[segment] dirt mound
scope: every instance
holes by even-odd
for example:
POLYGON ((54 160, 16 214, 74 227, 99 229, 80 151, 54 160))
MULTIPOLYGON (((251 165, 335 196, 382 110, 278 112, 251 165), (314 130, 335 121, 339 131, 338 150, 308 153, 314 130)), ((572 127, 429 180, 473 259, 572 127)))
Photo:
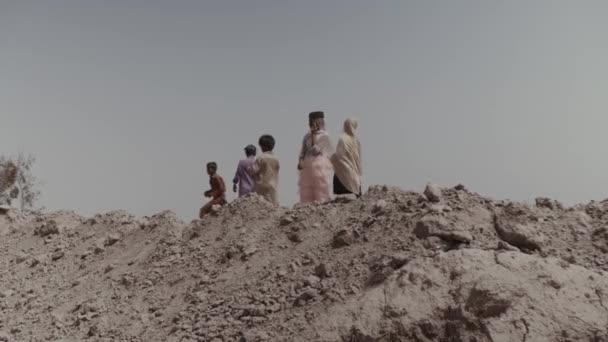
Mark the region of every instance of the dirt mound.
POLYGON ((603 298, 608 291, 608 230, 608 202, 596 202, 569 208, 549 199, 539 198, 535 206, 488 199, 470 192, 462 185, 447 190, 430 184, 423 194, 384 187, 374 187, 359 200, 342 197, 325 204, 275 208, 261 198, 254 196, 233 202, 203 220, 185 224, 169 211, 140 219, 120 210, 86 219, 69 212, 28 217, 0 216, 0 326, 0 341, 341 341, 608 341, 608 307, 603 298))
POLYGON ((542 259, 516 252, 499 252, 465 249, 444 253, 433 258, 417 258, 393 274, 381 285, 369 290, 362 296, 350 299, 343 305, 333 306, 313 323, 316 338, 320 340, 350 341, 604 341, 606 337, 606 325, 608 314, 603 304, 604 296, 608 290, 608 277, 604 274, 552 258, 542 259))

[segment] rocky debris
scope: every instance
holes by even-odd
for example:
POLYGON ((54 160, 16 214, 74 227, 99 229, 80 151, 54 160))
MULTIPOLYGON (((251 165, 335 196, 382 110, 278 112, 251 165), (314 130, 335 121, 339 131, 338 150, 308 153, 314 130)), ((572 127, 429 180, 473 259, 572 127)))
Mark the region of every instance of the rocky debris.
POLYGON ((540 208, 544 208, 552 210, 563 210, 563 206, 560 202, 544 197, 539 197, 535 199, 536 206, 540 208))
POLYGON ((42 237, 46 237, 53 234, 59 234, 59 228, 56 221, 55 220, 51 220, 47 222, 46 222, 34 230, 34 234, 39 236, 42 237))
POLYGON ((442 217, 432 216, 426 216, 416 223, 414 233, 418 238, 423 239, 434 236, 449 242, 464 243, 470 243, 473 239, 471 233, 465 228, 461 227, 461 223, 457 222, 451 223, 446 219, 442 217))
POLYGON ((114 270, 115 266, 112 264, 108 264, 110 265, 106 265, 103 270, 103 273, 108 273, 114 270))
POLYGON ((408 263, 411 259, 411 257, 405 253, 403 252, 399 252, 391 255, 389 259, 389 265, 394 269, 398 269, 402 267, 408 263))
POLYGON ((502 215, 497 215, 495 219, 495 228, 499 237, 510 245, 523 249, 530 250, 541 250, 543 243, 543 237, 538 233, 538 229, 531 224, 527 224, 506 220, 502 215))
POLYGON ((372 213, 379 215, 380 215, 384 214, 387 210, 389 206, 388 202, 386 200, 382 199, 380 200, 379 200, 375 203, 372 209, 372 213))
POLYGON ((316 291, 316 290, 311 289, 305 291, 300 294, 299 294, 294 302, 294 306, 301 306, 306 304, 310 301, 312 301, 316 299, 318 295, 316 291))
MULTIPOLYGON (((96 254, 101 254, 105 252, 105 249, 107 245, 107 240, 105 239, 98 239, 95 244, 93 248, 93 253, 96 254)), ((84 252, 82 256, 85 257, 89 255, 90 253, 90 251, 88 250, 84 252)))
MULTIPOLYGON (((93 217, 87 220, 83 220, 85 224, 90 225, 101 225, 111 227, 121 227, 128 226, 132 224, 140 224, 144 225, 146 220, 150 218, 145 218, 141 221, 137 219, 132 215, 123 210, 116 210, 101 214, 97 214, 93 217)), ((165 213, 161 213, 157 215, 162 215, 165 213)))
POLYGON ((392 340, 415 341, 445 341, 449 340, 468 341, 574 341, 593 340, 594 336, 607 336, 608 332, 605 323, 608 318, 608 312, 602 305, 603 298, 595 293, 603 294, 608 288, 608 277, 579 267, 563 268, 558 259, 542 259, 515 252, 507 252, 496 255, 491 251, 463 250, 445 253, 435 258, 418 258, 387 279, 382 287, 373 288, 360 298, 354 298, 344 305, 334 307, 316 319, 312 327, 315 336, 331 341, 351 340, 365 336, 365 341, 379 341, 384 336, 392 336, 392 340), (589 300, 578 301, 576 310, 586 314, 579 320, 572 320, 572 307, 568 298, 576 298, 587 292, 589 300), (539 275, 547 275, 551 280, 563 284, 560 291, 556 292, 549 282, 538 281, 539 275), (550 307, 543 308, 541 303, 552 303, 550 307), (386 320, 399 324, 385 324, 386 320))
POLYGON ((16 264, 20 264, 26 261, 28 258, 29 257, 28 254, 21 252, 17 254, 15 258, 15 262, 16 264))
POLYGON ((113 234, 111 234, 105 239, 103 243, 104 247, 108 247, 112 246, 116 243, 121 240, 121 235, 117 233, 113 234))
POLYGON ((292 231, 287 233, 288 238, 291 242, 295 243, 299 243, 303 242, 303 239, 301 235, 296 231, 292 231))
POLYGON ((432 236, 427 237, 423 242, 424 249, 425 248, 431 251, 447 251, 456 248, 454 244, 447 241, 438 237, 432 236))
POLYGON ((289 225, 295 221, 293 217, 289 215, 288 215, 281 217, 280 224, 281 226, 285 226, 289 225))
POLYGON ((520 250, 520 249, 511 245, 504 241, 499 241, 497 247, 498 250, 512 251, 516 251, 519 252, 520 250))
POLYGON ((424 194, 429 201, 436 203, 440 202, 442 198, 442 193, 441 188, 437 185, 432 183, 428 183, 424 191, 424 194))
POLYGON ((87 333, 87 337, 93 337, 98 335, 99 334, 99 330, 97 326, 95 325, 90 327, 87 333))
POLYGON ((320 278, 322 279, 331 277, 331 268, 328 264, 324 263, 320 263, 322 264, 318 264, 315 268, 315 275, 320 278))
POLYGON ((52 261, 56 261, 62 259, 65 255, 66 254, 62 251, 56 251, 51 255, 51 259, 52 261))
POLYGON ((583 206, 582 204, 579 208, 579 209, 584 210, 585 213, 589 215, 592 219, 602 219, 604 216, 606 212, 607 206, 608 203, 604 201, 600 202, 592 201, 588 204, 583 206))
POLYGON ((14 293, 14 291, 10 290, 6 290, 1 292, 0 293, 0 298, 10 298, 14 293))
POLYGON ((30 262, 30 267, 33 268, 39 265, 40 264, 44 264, 45 262, 46 256, 44 255, 39 255, 34 257, 33 257, 30 262))
POLYGON ((454 189, 458 191, 468 191, 465 185, 461 184, 459 184, 455 186, 454 189))
POLYGON ((357 230, 349 229, 340 229, 334 236, 332 245, 336 248, 344 247, 352 245, 360 235, 357 230))
POLYGON ((389 257, 385 256, 378 258, 371 263, 369 267, 370 270, 368 278, 366 282, 366 287, 375 286, 382 283, 396 270, 404 266, 409 260, 408 256, 397 254, 389 257))
POLYGON ((357 200, 357 196, 352 194, 349 194, 345 195, 336 195, 334 199, 333 198, 334 203, 345 204, 347 204, 357 200))
POLYGON ((297 205, 292 209, 277 208, 255 195, 237 200, 221 208, 216 215, 186 224, 169 211, 140 219, 120 210, 86 219, 70 212, 23 216, 10 222, 5 214, 0 216, 0 264, 5 272, 0 279, 0 330, 11 341, 215 341, 219 342, 240 341, 478 341, 608 341, 605 295, 608 272, 608 200, 565 208, 544 200, 533 206, 507 201, 495 201, 470 192, 463 186, 434 190, 436 197, 386 186, 373 186, 362 198, 337 199, 328 203, 297 205), (57 227, 57 233, 45 234, 43 227, 57 227))
POLYGON ((0 209, 0 236, 7 235, 15 232, 19 226, 30 219, 30 215, 21 212, 13 208, 6 206, 5 205, 1 211, 0 209))
POLYGON ((592 237, 593 237, 592 241, 593 245, 594 246, 602 252, 604 253, 608 253, 608 229, 605 227, 601 227, 597 229, 595 229, 592 233, 592 237))

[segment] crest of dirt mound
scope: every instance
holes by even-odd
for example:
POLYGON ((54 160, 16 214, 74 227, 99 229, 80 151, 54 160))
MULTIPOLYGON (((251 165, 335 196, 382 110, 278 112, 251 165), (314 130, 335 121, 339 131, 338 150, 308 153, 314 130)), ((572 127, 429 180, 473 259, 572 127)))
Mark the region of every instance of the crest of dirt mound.
POLYGON ((608 307, 603 298, 608 291, 606 201, 566 208, 554 200, 539 198, 534 205, 493 200, 470 192, 462 185, 449 189, 430 184, 423 193, 407 192, 384 186, 373 187, 360 199, 340 197, 328 203, 276 208, 258 196, 242 198, 216 211, 204 219, 185 224, 169 211, 140 219, 120 210, 86 219, 68 211, 31 217, 11 212, 0 215, 0 341, 295 341, 608 341, 608 307))

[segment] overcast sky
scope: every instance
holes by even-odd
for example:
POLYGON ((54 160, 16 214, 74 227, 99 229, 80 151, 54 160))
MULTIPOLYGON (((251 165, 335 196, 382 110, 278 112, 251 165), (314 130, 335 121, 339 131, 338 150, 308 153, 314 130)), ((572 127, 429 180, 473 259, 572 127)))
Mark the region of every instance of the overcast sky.
POLYGON ((428 180, 446 185, 465 184, 472 190, 493 197, 529 201, 541 194, 572 203, 608 197, 608 0, 411 0, 268 0, 160 1, 156 0, 60 1, 0 0, 0 154, 33 153, 38 157, 36 173, 44 182, 42 203, 49 209, 72 209, 86 215, 121 208, 142 216, 170 208, 186 220, 196 217, 209 181, 202 171, 205 161, 217 160, 222 175, 230 182, 245 144, 255 143, 261 133, 272 133, 277 139, 277 153, 282 163, 280 196, 283 205, 292 205, 297 199, 296 161, 300 142, 307 129, 307 112, 324 109, 335 142, 345 117, 358 117, 364 149, 365 184, 388 184, 421 191, 428 180))

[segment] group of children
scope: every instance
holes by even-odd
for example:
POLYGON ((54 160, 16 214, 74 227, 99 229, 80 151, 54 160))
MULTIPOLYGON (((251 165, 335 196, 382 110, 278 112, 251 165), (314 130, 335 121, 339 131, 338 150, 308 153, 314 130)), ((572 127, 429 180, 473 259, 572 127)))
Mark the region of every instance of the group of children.
MULTIPOLYGON (((309 131, 304 137, 298 163, 300 202, 322 202, 332 199, 332 175, 333 177, 333 194, 340 195, 348 194, 361 195, 361 177, 362 173, 361 156, 361 145, 357 136, 358 122, 353 119, 348 119, 344 124, 344 133, 334 151, 331 139, 325 128, 325 116, 323 112, 317 111, 309 114, 309 131)), ((240 198, 254 192, 261 196, 274 205, 279 205, 278 196, 278 190, 280 163, 273 153, 275 145, 275 138, 270 135, 263 135, 258 142, 263 155, 256 156, 257 148, 249 144, 245 149, 246 158, 239 162, 233 182, 233 190, 239 193, 240 198)), ((212 211, 213 206, 222 206, 226 204, 226 186, 222 177, 217 174, 218 168, 216 162, 209 162, 207 166, 211 189, 205 192, 205 196, 212 199, 200 209, 199 215, 200 219, 212 211)))

